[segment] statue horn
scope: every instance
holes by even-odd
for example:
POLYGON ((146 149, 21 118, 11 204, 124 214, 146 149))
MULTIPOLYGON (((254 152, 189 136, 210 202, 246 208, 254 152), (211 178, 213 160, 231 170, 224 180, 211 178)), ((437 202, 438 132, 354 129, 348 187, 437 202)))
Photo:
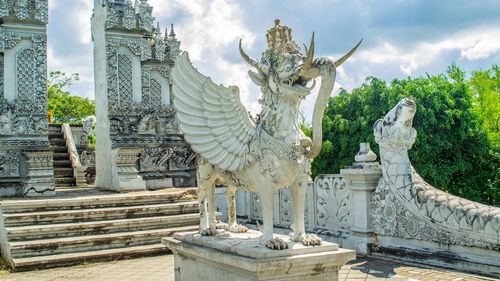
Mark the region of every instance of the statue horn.
POLYGON ((304 46, 305 48, 307 58, 304 66, 301 70, 298 75, 301 76, 306 73, 309 69, 312 63, 314 55, 314 32, 313 32, 311 40, 310 47, 308 48, 304 46))
POLYGON ((259 66, 258 62, 251 58, 243 51, 242 46, 242 39, 240 39, 239 44, 239 50, 242 57, 247 63, 255 68, 259 71, 262 72, 261 68, 259 66))
POLYGON ((339 66, 348 59, 357 49, 362 42, 363 40, 362 38, 356 45, 356 46, 352 49, 345 55, 334 63, 337 68, 339 66))

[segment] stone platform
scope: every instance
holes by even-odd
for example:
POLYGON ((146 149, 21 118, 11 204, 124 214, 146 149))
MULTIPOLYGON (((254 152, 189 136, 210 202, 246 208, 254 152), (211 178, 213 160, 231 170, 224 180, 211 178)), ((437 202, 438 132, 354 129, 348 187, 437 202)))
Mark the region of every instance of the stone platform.
POLYGON ((216 236, 209 237, 202 236, 197 232, 190 232, 176 233, 173 237, 163 238, 162 243, 171 249, 174 254, 175 281, 192 280, 211 280, 215 281, 238 280, 338 280, 338 271, 346 263, 356 258, 355 251, 343 249, 339 249, 337 244, 325 242, 320 246, 304 246, 300 243, 293 242, 285 235, 274 235, 289 243, 289 250, 269 250, 258 242, 258 238, 262 233, 250 229, 248 233, 236 234, 220 230, 216 236))

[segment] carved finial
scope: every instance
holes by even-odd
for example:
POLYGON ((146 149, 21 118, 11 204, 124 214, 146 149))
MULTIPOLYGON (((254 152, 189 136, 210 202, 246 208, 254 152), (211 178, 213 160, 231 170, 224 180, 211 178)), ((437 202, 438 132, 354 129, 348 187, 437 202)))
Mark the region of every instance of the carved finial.
POLYGON ((175 25, 171 24, 171 28, 170 35, 171 38, 175 38, 176 35, 174 31, 174 26, 175 25))
POLYGON ((376 160, 377 159, 377 155, 371 150, 370 143, 360 143, 360 148, 359 152, 355 155, 355 161, 358 162, 372 162, 376 160))
POLYGON ((140 5, 139 0, 135 0, 134 6, 135 10, 135 12, 137 15, 140 11, 139 5, 139 3, 140 5))
POLYGON ((165 28, 164 37, 164 41, 167 41, 168 39, 168 28, 165 28))
POLYGON ((162 33, 161 35, 161 30, 159 22, 157 22, 157 26, 155 32, 155 36, 157 41, 159 41, 163 38, 161 38, 162 33))

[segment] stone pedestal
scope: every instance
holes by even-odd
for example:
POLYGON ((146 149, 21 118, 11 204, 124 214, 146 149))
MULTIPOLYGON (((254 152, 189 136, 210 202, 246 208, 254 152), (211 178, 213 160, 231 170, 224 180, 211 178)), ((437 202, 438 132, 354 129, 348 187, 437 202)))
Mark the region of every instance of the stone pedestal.
POLYGON ((291 242, 287 236, 275 235, 289 243, 289 250, 270 250, 259 244, 258 239, 260 232, 249 230, 248 233, 237 234, 221 231, 215 236, 210 237, 202 236, 197 232, 191 232, 177 233, 172 237, 162 239, 162 243, 171 249, 174 254, 175 281, 200 280, 212 281, 261 280, 338 280, 338 270, 346 263, 357 258, 354 250, 339 249, 338 244, 324 242, 322 246, 304 246, 300 243, 291 242))
POLYGON ((352 237, 347 241, 343 245, 351 249, 355 249, 358 253, 365 255, 369 253, 369 244, 374 242, 373 230, 370 219, 370 209, 371 193, 376 187, 380 178, 382 177, 382 170, 380 164, 376 161, 376 155, 371 151, 369 143, 361 143, 359 152, 355 157, 355 163, 339 171, 349 182, 348 188, 350 192, 350 212, 351 216, 350 223, 350 228, 353 233, 352 237))
POLYGON ((137 166, 138 159, 142 149, 138 148, 122 148, 114 150, 114 152, 116 155, 116 172, 117 180, 113 181, 118 184, 113 186, 117 191, 138 190, 146 190, 146 183, 139 174, 137 166))
POLYGON ((26 175, 23 181, 24 195, 33 197, 42 196, 51 196, 55 195, 54 175, 53 164, 53 152, 51 151, 42 152, 36 151, 23 153, 26 165, 26 175))

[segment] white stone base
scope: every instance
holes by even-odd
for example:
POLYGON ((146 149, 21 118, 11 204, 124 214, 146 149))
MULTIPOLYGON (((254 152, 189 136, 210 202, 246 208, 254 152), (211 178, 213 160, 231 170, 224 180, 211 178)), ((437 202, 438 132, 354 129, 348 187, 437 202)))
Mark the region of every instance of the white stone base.
POLYGON ((277 280, 338 280, 338 270, 347 262, 356 258, 355 250, 339 249, 337 244, 326 242, 321 246, 304 246, 300 243, 291 242, 288 237, 283 235, 274 235, 289 243, 289 250, 270 250, 259 244, 258 239, 261 233, 250 229, 248 233, 236 234, 221 230, 216 236, 202 236, 197 232, 176 233, 173 237, 163 238, 162 243, 171 249, 174 254, 175 280, 179 281, 198 280, 202 281, 277 280))

